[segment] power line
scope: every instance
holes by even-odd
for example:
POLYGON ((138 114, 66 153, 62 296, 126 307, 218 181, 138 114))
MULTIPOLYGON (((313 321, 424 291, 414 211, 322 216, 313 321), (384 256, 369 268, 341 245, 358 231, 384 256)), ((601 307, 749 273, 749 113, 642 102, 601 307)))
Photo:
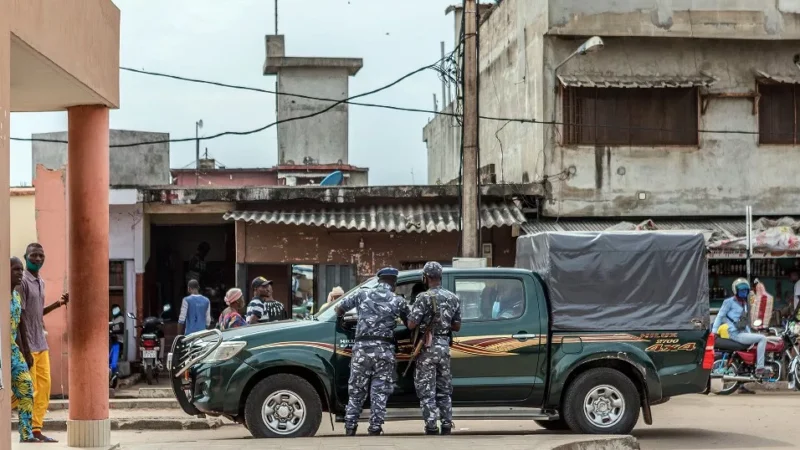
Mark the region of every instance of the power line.
MULTIPOLYGON (((407 74, 391 83, 371 91, 344 99, 338 100, 299 94, 287 93, 252 87, 199 79, 164 73, 143 70, 125 67, 119 69, 134 73, 232 89, 250 91, 275 95, 281 95, 320 101, 333 102, 328 107, 315 113, 277 121, 256 129, 244 131, 225 131, 212 135, 199 137, 200 141, 211 140, 226 136, 239 136, 255 134, 282 123, 310 118, 327 112, 341 104, 385 109, 403 112, 421 113, 452 117, 459 119, 463 118, 461 114, 420 108, 413 108, 371 103, 354 102, 351 100, 375 94, 392 87, 408 78, 430 68, 440 73, 438 65, 441 61, 450 58, 452 54, 430 65, 425 66, 407 74)), ((502 117, 479 115, 480 119, 492 121, 496 121, 548 125, 575 126, 599 129, 622 129, 636 131, 665 132, 675 132, 686 131, 681 129, 650 127, 629 127, 617 125, 589 125, 571 122, 538 120, 534 118, 502 117)), ((192 142, 196 141, 197 137, 178 138, 109 145, 113 148, 124 148, 142 145, 169 143, 192 142)), ((711 134, 759 135, 761 131, 706 129, 698 128, 697 133, 711 134)), ((11 141, 29 142, 68 143, 64 140, 39 138, 28 138, 10 137, 11 141)), ((782 135, 782 133, 769 133, 773 135, 782 135)))
MULTIPOLYGON (((136 143, 118 144, 113 144, 109 146, 112 148, 128 148, 143 145, 147 145, 167 143, 192 142, 199 140, 210 140, 219 138, 225 136, 239 136, 255 134, 280 124, 300 120, 311 118, 325 113, 333 109, 337 106, 355 99, 372 95, 391 88, 411 77, 426 70, 436 67, 444 59, 441 58, 435 62, 419 68, 406 74, 392 82, 379 88, 340 100, 330 100, 334 103, 321 110, 310 114, 278 120, 262 127, 256 129, 245 131, 226 131, 214 134, 209 136, 145 141, 136 143)), ((67 141, 54 139, 26 138, 18 138, 12 137, 9 139, 15 141, 34 142, 67 143, 67 141)), ((426 113, 430 111, 425 110, 426 113)))

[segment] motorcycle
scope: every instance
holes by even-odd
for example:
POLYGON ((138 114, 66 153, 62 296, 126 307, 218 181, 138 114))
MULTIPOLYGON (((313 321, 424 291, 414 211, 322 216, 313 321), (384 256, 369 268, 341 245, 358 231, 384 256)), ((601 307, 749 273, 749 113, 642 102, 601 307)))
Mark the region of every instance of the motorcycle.
POLYGON ((119 368, 118 364, 121 353, 122 344, 119 341, 118 336, 122 336, 124 332, 124 322, 109 322, 109 388, 116 389, 118 385, 119 377, 119 368))
MULTIPOLYGON (((164 320, 165 319, 151 316, 144 319, 141 326, 137 327, 142 331, 139 338, 139 345, 142 361, 142 373, 148 385, 157 383, 160 372, 164 370, 161 354, 164 347, 164 334, 163 330, 164 320)), ((166 304, 162 313, 162 317, 170 311, 166 304)), ((135 320, 135 316, 129 312, 129 317, 135 320)))
MULTIPOLYGON (((757 356, 756 345, 747 345, 728 339, 717 337, 714 341, 714 347, 717 357, 712 367, 711 379, 721 379, 723 385, 713 391, 718 395, 729 395, 737 391, 743 384, 753 382, 761 384, 766 383, 773 383, 781 379, 783 368, 782 359, 788 343, 790 349, 791 347, 789 331, 788 327, 781 332, 778 328, 770 328, 771 335, 767 337, 767 343, 765 353, 765 367, 770 369, 772 373, 768 378, 760 378, 755 376, 755 365, 757 356)), ((757 329, 761 324, 761 320, 756 320, 754 324, 757 329)))
POLYGON ((794 332, 793 322, 786 321, 785 328, 783 334, 787 349, 785 351, 785 355, 789 363, 787 372, 788 384, 789 389, 796 390, 800 390, 800 347, 797 343, 798 336, 794 332))

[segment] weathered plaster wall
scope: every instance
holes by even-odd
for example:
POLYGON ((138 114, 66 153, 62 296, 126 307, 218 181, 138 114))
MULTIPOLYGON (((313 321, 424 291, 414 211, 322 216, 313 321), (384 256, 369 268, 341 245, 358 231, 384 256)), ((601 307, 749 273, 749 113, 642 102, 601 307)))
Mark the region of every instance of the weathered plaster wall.
POLYGON ((10 255, 22 258, 29 243, 37 241, 35 198, 35 192, 33 188, 11 188, 10 209, 10 216, 12 219, 10 222, 10 244, 11 248, 10 255))
MULTIPOLYGON (((797 146, 758 145, 758 116, 753 114, 752 99, 711 99, 705 115, 699 117, 700 130, 740 131, 748 134, 699 132, 699 147, 560 146, 546 145, 547 173, 554 174, 573 167, 574 175, 561 182, 553 180, 554 203, 546 203, 545 210, 548 215, 589 216, 739 215, 751 204, 757 214, 796 214, 798 210, 796 199, 800 192, 795 169, 800 160, 797 146), (646 200, 639 200, 639 192, 645 193, 646 200)), ((792 63, 798 48, 793 41, 745 41, 656 38, 608 38, 603 52, 573 59, 558 71, 560 75, 580 74, 659 75, 696 75, 702 70, 718 79, 708 92, 753 92, 756 88, 755 70, 800 79, 800 72, 792 63)), ((564 59, 580 42, 549 38, 545 73, 552 74, 551 67, 564 59)), ((544 93, 549 111, 556 92, 547 88, 544 93)), ((560 105, 557 116, 561 118, 560 105)))
MULTIPOLYGON (((399 267, 402 262, 415 262, 431 260, 448 260, 457 255, 459 243, 459 233, 435 233, 431 234, 405 233, 366 233, 333 231, 320 227, 305 227, 289 225, 273 225, 236 222, 236 257, 238 263, 257 264, 313 264, 317 263, 354 265, 360 278, 373 276, 380 268, 387 266, 399 267), (358 243, 361 238, 365 244, 362 249, 358 243)), ((515 239, 511 237, 511 228, 503 228, 483 231, 484 242, 494 242, 494 265, 513 267, 515 255, 515 239)))
MULTIPOLYGON (((545 214, 555 216, 605 216, 718 215, 741 214, 746 205, 752 205, 756 214, 797 214, 795 199, 800 193, 794 170, 800 160, 796 146, 758 146, 758 116, 752 114, 751 99, 711 99, 706 115, 700 117, 699 128, 707 130, 736 130, 751 134, 701 133, 698 147, 558 147, 560 127, 544 124, 482 120, 480 128, 481 165, 495 164, 498 182, 529 183, 549 179, 542 188, 552 199, 543 206, 545 214), (563 182, 555 175, 574 167, 575 174, 563 182), (645 193, 645 200, 639 200, 639 192, 645 193)), ((480 104, 482 116, 531 119, 543 121, 561 120, 560 112, 552 108, 557 92, 552 69, 580 45, 583 39, 544 35, 548 15, 539 2, 505 0, 482 26, 480 104)), ((781 40, 745 40, 661 38, 605 38, 605 48, 599 53, 574 58, 559 70, 559 74, 650 75, 697 75, 704 70, 719 79, 709 92, 747 92, 756 89, 754 70, 800 79, 800 72, 793 63, 794 54, 800 53, 795 42, 781 35, 781 40)), ((453 120, 439 115, 427 125, 423 133, 429 150, 429 183, 446 182, 458 176, 459 131, 451 129, 453 120)), ((621 8, 650 2, 565 2, 588 13, 601 7, 599 3, 621 8)), ((726 3, 742 8, 765 2, 696 2, 697 7, 726 3)), ((777 2, 783 11, 789 11, 792 2, 777 2)))
MULTIPOLYGON (((278 125, 278 159, 280 164, 291 163, 304 164, 304 157, 310 157, 318 164, 348 163, 348 104, 340 104, 327 113, 303 120, 282 123, 278 125)), ((300 93, 307 96, 337 100, 347 98, 349 94, 349 76, 347 68, 282 68, 279 77, 279 92, 300 93)), ((330 107, 331 102, 288 96, 278 96, 278 120, 307 115, 330 107)))
POLYGON ((599 0, 592 1, 578 0, 549 0, 549 34, 618 36, 657 36, 734 39, 800 39, 800 1, 796 0, 599 0))
MULTIPOLYGON (((110 180, 112 186, 142 186, 165 185, 171 184, 171 179, 169 167, 169 143, 160 141, 169 141, 169 133, 161 133, 120 130, 110 130, 109 141, 111 145, 122 145, 140 142, 161 142, 130 147, 110 147, 110 180)), ((32 162, 34 169, 39 163, 52 170, 65 167, 67 159, 67 144, 59 142, 32 142, 32 162)), ((67 140, 67 132, 33 134, 33 138, 63 141, 67 140)))
MULTIPOLYGON (((36 189, 36 228, 39 240, 45 250, 46 260, 40 273, 45 283, 45 303, 49 304, 57 300, 63 292, 68 291, 68 235, 66 170, 50 170, 38 165, 34 184, 36 189)), ((45 316, 45 325, 48 332, 52 383, 51 391, 52 395, 67 394, 68 382, 68 371, 67 310, 63 308, 45 316)))

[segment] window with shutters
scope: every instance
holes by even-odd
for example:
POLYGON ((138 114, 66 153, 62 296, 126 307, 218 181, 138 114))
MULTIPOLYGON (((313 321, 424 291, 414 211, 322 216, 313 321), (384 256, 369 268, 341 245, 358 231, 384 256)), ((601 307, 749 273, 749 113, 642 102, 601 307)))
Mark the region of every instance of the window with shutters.
POLYGON ((759 118, 759 144, 783 144, 794 145, 798 143, 798 111, 800 90, 793 84, 759 84, 758 89, 760 95, 758 112, 759 118))
POLYGON ((564 145, 656 146, 689 146, 698 144, 698 88, 599 88, 565 87, 563 91, 563 134, 562 141, 564 145))

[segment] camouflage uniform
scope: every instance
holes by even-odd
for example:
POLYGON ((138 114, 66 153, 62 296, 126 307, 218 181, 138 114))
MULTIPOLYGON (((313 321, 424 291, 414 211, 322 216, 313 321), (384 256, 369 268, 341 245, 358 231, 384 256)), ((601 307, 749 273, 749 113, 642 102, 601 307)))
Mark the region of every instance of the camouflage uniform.
MULTIPOLYGON (((338 307, 345 311, 357 308, 358 318, 353 349, 348 387, 349 395, 345 418, 346 429, 352 430, 356 428, 367 394, 370 394, 371 404, 370 433, 380 432, 385 419, 388 397, 393 392, 395 368, 395 355, 394 332, 398 316, 405 322, 409 312, 408 304, 403 298, 395 295, 389 284, 379 283, 375 288, 359 292, 343 300, 338 307)), ((389 274, 397 274, 397 269, 390 269, 389 274)), ((378 275, 386 274, 387 269, 382 269, 378 275)))
MULTIPOLYGON (((453 293, 440 286, 419 294, 413 305, 409 320, 415 322, 425 329, 433 326, 433 334, 431 345, 422 349, 416 360, 415 375, 415 388, 419 398, 426 431, 438 430, 437 421, 441 420, 443 427, 450 429, 452 425, 452 376, 450 366, 450 345, 451 323, 461 321, 461 310, 459 298, 453 293), (439 319, 434 321, 433 301, 435 301, 439 319)), ((430 261, 424 266, 423 273, 432 278, 441 279, 442 265, 430 261)))

